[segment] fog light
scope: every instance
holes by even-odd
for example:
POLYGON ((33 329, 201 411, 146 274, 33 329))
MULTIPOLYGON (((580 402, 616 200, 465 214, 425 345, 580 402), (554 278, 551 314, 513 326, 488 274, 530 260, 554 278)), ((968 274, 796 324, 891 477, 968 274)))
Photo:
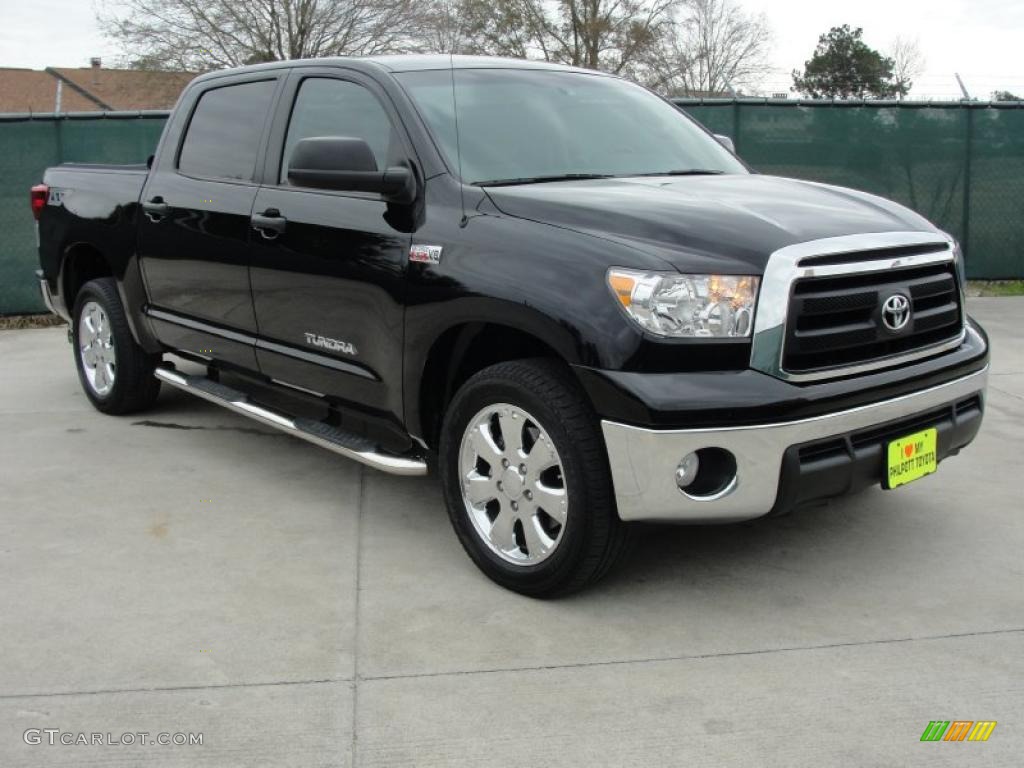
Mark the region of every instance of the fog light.
POLYGON ((684 456, 677 467, 675 474, 678 489, 684 495, 696 501, 715 501, 730 494, 737 487, 738 481, 736 458, 729 450, 716 447, 705 447, 684 456))
POLYGON ((696 478, 699 471, 700 461, 697 452, 691 452, 682 458, 677 468, 675 474, 677 485, 681 490, 686 488, 692 484, 696 478))

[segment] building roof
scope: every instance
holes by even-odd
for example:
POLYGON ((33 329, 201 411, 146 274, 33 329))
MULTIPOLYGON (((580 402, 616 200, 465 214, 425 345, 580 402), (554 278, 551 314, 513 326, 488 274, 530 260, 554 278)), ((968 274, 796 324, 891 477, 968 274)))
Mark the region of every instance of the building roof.
POLYGON ((83 68, 50 68, 39 70, 12 68, 0 68, 0 113, 40 113, 170 109, 187 83, 195 76, 191 73, 111 69, 87 67, 83 68))
MULTIPOLYGON (((57 102, 58 80, 45 71, 11 68, 0 68, 0 112, 54 112, 57 102)), ((95 103, 76 93, 61 87, 61 111, 86 111, 98 109, 95 103)))
POLYGON ((195 77, 195 73, 91 68, 48 68, 47 71, 64 80, 74 90, 82 89, 100 108, 114 110, 171 109, 178 97, 187 84, 195 77))

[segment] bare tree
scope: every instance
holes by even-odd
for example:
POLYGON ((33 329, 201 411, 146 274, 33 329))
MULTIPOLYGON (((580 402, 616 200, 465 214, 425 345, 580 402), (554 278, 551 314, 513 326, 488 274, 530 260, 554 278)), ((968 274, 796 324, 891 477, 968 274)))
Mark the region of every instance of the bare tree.
POLYGON ((771 29, 765 16, 748 14, 732 0, 683 0, 677 8, 672 34, 666 36, 656 58, 649 61, 645 71, 637 76, 649 86, 672 95, 698 95, 732 93, 755 86, 764 75, 768 67, 767 58, 772 40, 771 29))
POLYGON ((648 54, 659 42, 671 23, 671 11, 678 0, 499 0, 465 0, 458 5, 464 36, 463 52, 539 59, 616 73, 625 72, 648 54))
POLYGON ((127 59, 137 67, 197 71, 266 61, 336 55, 362 55, 406 50, 414 46, 410 38, 421 25, 417 0, 126 0, 113 6, 104 5, 97 16, 104 33, 119 43, 127 59))
POLYGON ((548 12, 542 0, 462 0, 455 7, 461 30, 461 53, 468 53, 551 60, 554 56, 554 44, 547 26, 548 12))
POLYGON ((500 55, 543 60, 623 74, 650 85, 676 92, 718 91, 743 85, 760 74, 770 37, 764 17, 746 15, 730 0, 117 0, 98 14, 104 32, 120 44, 127 61, 137 67, 197 71, 273 60, 412 51, 500 55))
POLYGON ((923 73, 926 65, 926 61, 917 39, 906 38, 901 36, 895 39, 890 47, 889 56, 893 62, 892 72, 896 95, 901 99, 908 95, 913 85, 913 81, 923 73))
POLYGON ((470 23, 466 16, 466 12, 471 9, 472 4, 481 2, 481 0, 420 0, 423 4, 422 9, 418 15, 419 29, 414 35, 416 50, 424 52, 459 54, 465 52, 470 23))

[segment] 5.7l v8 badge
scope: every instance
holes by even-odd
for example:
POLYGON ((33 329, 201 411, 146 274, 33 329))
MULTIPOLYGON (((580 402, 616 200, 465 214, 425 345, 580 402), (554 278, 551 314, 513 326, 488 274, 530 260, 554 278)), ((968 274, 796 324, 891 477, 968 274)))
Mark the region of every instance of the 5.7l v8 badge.
POLYGON ((410 246, 409 261, 412 262, 436 265, 440 263, 442 250, 442 246, 428 245, 414 245, 410 246))

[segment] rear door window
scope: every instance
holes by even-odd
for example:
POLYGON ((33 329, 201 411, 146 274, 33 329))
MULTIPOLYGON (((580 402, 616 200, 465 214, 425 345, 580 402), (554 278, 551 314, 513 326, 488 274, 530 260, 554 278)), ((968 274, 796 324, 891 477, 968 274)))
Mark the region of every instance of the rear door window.
POLYGON ((220 87, 206 91, 200 98, 188 126, 179 158, 178 169, 182 174, 200 177, 248 181, 254 178, 263 127, 269 111, 276 81, 267 80, 220 87))

